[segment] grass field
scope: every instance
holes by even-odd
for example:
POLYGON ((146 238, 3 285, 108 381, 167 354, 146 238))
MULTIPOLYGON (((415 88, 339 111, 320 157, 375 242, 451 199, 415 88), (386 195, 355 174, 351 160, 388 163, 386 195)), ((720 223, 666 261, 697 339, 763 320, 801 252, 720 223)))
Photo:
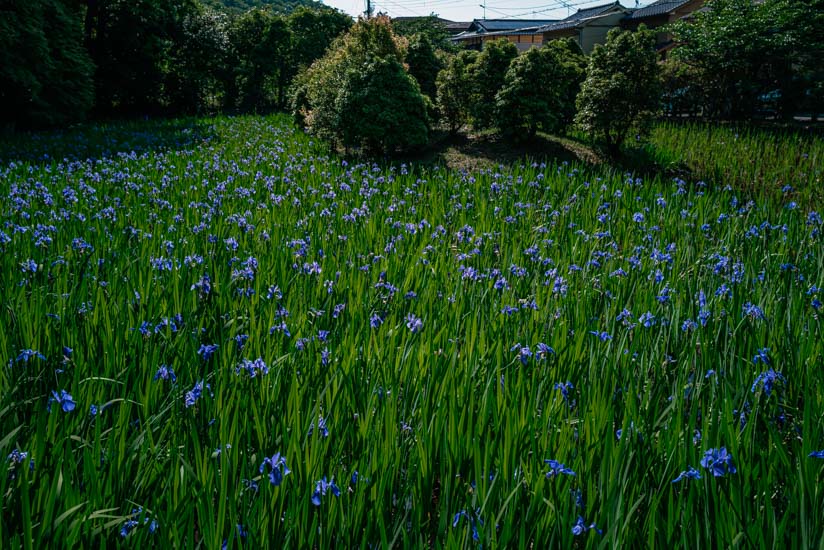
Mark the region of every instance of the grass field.
MULTIPOLYGON (((604 168, 522 162, 472 173, 427 166, 348 164, 274 116, 137 125, 42 136, 4 147, 0 169, 0 301, 0 456, 6 459, 0 529, 2 548, 179 546, 184 547, 516 547, 821 547, 824 543, 824 344, 821 319, 824 270, 822 211, 799 200, 815 183, 804 163, 781 163, 788 172, 778 192, 665 180, 643 180, 604 168)), ((737 171, 738 156, 712 161, 737 171)))

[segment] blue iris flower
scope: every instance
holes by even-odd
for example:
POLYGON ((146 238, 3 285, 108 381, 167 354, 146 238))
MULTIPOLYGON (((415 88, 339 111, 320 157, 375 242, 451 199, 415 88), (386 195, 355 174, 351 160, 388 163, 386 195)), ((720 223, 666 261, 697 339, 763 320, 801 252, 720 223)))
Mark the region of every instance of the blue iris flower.
POLYGON ((340 495, 340 488, 335 484, 334 479, 328 482, 325 476, 323 479, 316 482, 315 490, 311 498, 311 502, 316 506, 320 506, 321 502, 321 497, 326 495, 330 491, 334 496, 339 497, 340 495))
POLYGON ((52 403, 56 403, 60 405, 61 409, 65 412, 69 412, 73 411, 76 407, 76 403, 73 398, 69 393, 64 390, 60 390, 60 392, 52 391, 52 396, 49 400, 49 411, 52 403))
POLYGON ((712 471, 714 477, 724 477, 727 473, 734 474, 737 470, 733 463, 732 455, 723 447, 718 449, 708 449, 701 460, 701 466, 712 471))
POLYGON ((275 486, 280 486, 285 476, 292 472, 287 466, 285 457, 279 453, 275 453, 271 458, 264 458, 259 470, 262 475, 267 465, 270 467, 269 476, 270 483, 275 486))
POLYGON ((681 481, 685 479, 696 479, 694 480, 701 479, 700 472, 693 467, 689 466, 687 470, 680 473, 671 483, 676 483, 681 481))

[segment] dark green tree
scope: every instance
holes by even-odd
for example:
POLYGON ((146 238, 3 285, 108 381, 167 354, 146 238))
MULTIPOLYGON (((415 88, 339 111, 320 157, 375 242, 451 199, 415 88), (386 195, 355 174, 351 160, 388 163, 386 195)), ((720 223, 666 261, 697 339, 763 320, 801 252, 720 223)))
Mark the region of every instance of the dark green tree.
POLYGON ((253 9, 245 13, 233 22, 229 33, 233 55, 238 94, 238 106, 245 111, 265 109, 272 106, 281 106, 285 104, 287 87, 291 76, 291 32, 283 18, 273 15, 269 10, 253 9))
POLYGON ((434 101, 437 90, 436 81, 438 74, 443 67, 442 63, 436 54, 429 39, 425 35, 417 34, 410 39, 406 54, 406 62, 408 66, 409 73, 415 78, 419 85, 422 92, 434 101))
POLYGON ((415 147, 426 141, 428 120, 425 101, 416 82, 403 68, 403 44, 393 33, 388 17, 377 17, 367 20, 361 20, 333 44, 324 57, 315 62, 299 79, 293 95, 293 110, 296 117, 312 133, 335 144, 377 150, 391 151, 397 148, 415 147))
POLYGON ((322 3, 314 0, 202 0, 205 5, 213 9, 218 10, 234 15, 238 15, 251 9, 258 8, 263 8, 271 10, 277 14, 288 14, 301 8, 318 9, 326 7, 322 3))
POLYGON ((612 29, 609 33, 605 44, 596 46, 589 58, 586 78, 577 99, 578 112, 574 120, 583 130, 603 140, 610 154, 617 155, 630 131, 640 135, 646 132, 653 116, 659 110, 660 96, 660 77, 655 46, 655 35, 643 25, 635 32, 612 29))
POLYGON ((765 0, 759 3, 748 0, 709 0, 706 10, 696 13, 692 20, 679 22, 672 27, 673 36, 680 45, 673 53, 673 58, 689 66, 696 79, 705 102, 703 114, 718 118, 743 118, 752 116, 763 107, 761 98, 768 94, 778 96, 777 108, 780 114, 790 116, 811 97, 824 75, 824 5, 823 0, 765 0))
POLYGON ((350 16, 340 11, 326 8, 320 9, 299 8, 289 15, 287 21, 292 37, 292 60, 296 70, 309 67, 316 60, 322 57, 328 48, 336 38, 351 28, 353 21, 350 16))
POLYGON ((167 112, 169 103, 165 91, 173 53, 183 33, 182 29, 185 19, 199 15, 201 7, 197 0, 85 0, 87 8, 85 27, 87 47, 95 64, 96 109, 102 114, 137 115, 167 112))
POLYGON ((457 51, 456 47, 451 41, 449 32, 443 20, 434 14, 424 17, 414 17, 392 20, 393 29, 396 34, 407 38, 411 40, 413 36, 418 35, 424 36, 436 50, 457 51))
POLYGON ((83 45, 82 6, 74 0, 8 0, 0 10, 0 122, 0 126, 26 128, 58 125, 81 119, 93 104, 93 66, 83 45))
POLYGON ((695 68, 673 57, 671 57, 661 64, 662 104, 663 113, 668 116, 698 116, 706 102, 700 76, 695 68))
POLYGON ((450 131, 454 133, 470 120, 473 84, 471 68, 477 61, 478 52, 474 50, 464 50, 455 55, 448 58, 445 68, 437 76, 437 106, 442 121, 449 127, 450 131))
POLYGON ((584 77, 585 58, 575 42, 573 47, 566 41, 554 41, 542 48, 533 48, 512 61, 503 86, 496 96, 496 125, 504 134, 517 138, 532 138, 539 129, 545 132, 556 132, 565 128, 572 120, 575 110, 575 99, 584 77))
POLYGON ((346 145, 362 145, 367 151, 391 153, 399 149, 406 150, 424 146, 428 141, 428 125, 426 105, 417 83, 396 59, 377 57, 364 66, 354 67, 349 70, 344 79, 342 88, 337 97, 336 109, 340 116, 340 139, 346 145))
POLYGON ((212 111, 221 108, 224 95, 223 85, 225 81, 224 75, 228 72, 229 52, 228 18, 224 14, 205 8, 202 12, 185 17, 173 38, 175 46, 170 52, 168 70, 165 80, 165 94, 171 111, 175 113, 184 112, 195 113, 212 111))
POLYGON ((504 84, 506 73, 512 60, 518 56, 518 51, 516 46, 505 39, 500 39, 494 41, 486 42, 482 51, 474 63, 469 69, 472 76, 473 87, 472 94, 471 109, 473 124, 476 128, 489 128, 495 125, 496 96, 504 84))

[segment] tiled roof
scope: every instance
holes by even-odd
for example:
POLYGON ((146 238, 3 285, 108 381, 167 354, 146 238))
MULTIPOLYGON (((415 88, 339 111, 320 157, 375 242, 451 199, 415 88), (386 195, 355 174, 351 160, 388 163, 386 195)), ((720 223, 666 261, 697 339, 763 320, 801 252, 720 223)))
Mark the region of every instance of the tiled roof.
POLYGON ((504 31, 480 33, 482 32, 469 32, 461 33, 452 37, 452 41, 458 41, 481 37, 493 37, 498 36, 502 37, 509 36, 520 36, 538 34, 539 30, 539 27, 529 27, 504 31))
POLYGON ((491 32, 512 30, 516 30, 531 27, 537 27, 546 25, 554 22, 558 20, 516 19, 477 19, 472 22, 472 27, 484 32, 491 32))
POLYGON ((623 10, 627 10, 621 6, 619 2, 614 2, 586 9, 582 9, 562 20, 552 23, 541 28, 540 31, 544 32, 567 29, 576 27, 588 20, 593 19, 610 12, 617 8, 623 10))
POLYGON ((446 28, 450 30, 464 30, 468 29, 472 22, 456 22, 450 21, 445 23, 446 28))
POLYGON ((642 8, 633 11, 627 18, 634 20, 666 14, 676 9, 690 1, 691 0, 657 0, 651 4, 642 8))

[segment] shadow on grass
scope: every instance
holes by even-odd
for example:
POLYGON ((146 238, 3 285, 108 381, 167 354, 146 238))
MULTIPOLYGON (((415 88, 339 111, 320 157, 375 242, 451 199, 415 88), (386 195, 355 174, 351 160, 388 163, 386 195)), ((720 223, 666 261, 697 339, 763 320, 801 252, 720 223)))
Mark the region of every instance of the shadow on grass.
POLYGON ((493 169, 499 166, 521 161, 547 162, 594 163, 598 160, 589 148, 581 146, 574 141, 542 135, 538 135, 529 140, 517 141, 491 133, 464 134, 466 133, 450 134, 443 131, 435 131, 430 145, 425 151, 406 154, 393 160, 421 165, 440 165, 456 170, 473 171, 483 169, 493 169))
POLYGON ((661 155, 647 147, 630 148, 624 151, 620 157, 611 157, 597 144, 577 135, 557 136, 540 133, 529 140, 512 140, 491 132, 468 134, 464 133, 452 134, 442 131, 435 131, 429 147, 425 150, 384 159, 388 163, 409 163, 420 166, 443 166, 455 170, 474 171, 484 169, 495 169, 500 166, 521 162, 544 162, 551 165, 566 163, 577 165, 604 168, 646 179, 658 177, 670 179, 676 177, 686 179, 690 177, 689 169, 684 163, 676 161, 661 163, 661 155))
POLYGON ((151 119, 135 121, 122 121, 107 123, 84 123, 61 130, 0 134, 0 163, 21 162, 49 164, 53 162, 65 160, 74 161, 115 157, 121 155, 135 155, 187 149, 204 142, 210 142, 217 138, 217 133, 209 119, 185 118, 181 119, 151 119))

